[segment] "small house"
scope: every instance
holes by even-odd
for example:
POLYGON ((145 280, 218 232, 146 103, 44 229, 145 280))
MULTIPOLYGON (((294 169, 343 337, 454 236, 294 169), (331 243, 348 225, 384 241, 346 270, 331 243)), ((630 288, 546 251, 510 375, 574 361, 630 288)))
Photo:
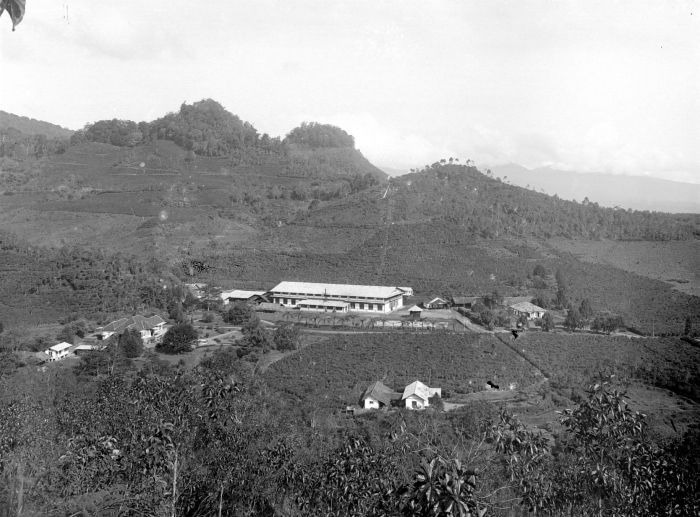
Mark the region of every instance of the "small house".
POLYGON ((383 407, 389 407, 394 400, 398 400, 402 397, 400 393, 395 392, 380 381, 376 381, 367 388, 361 398, 361 404, 364 409, 379 409, 383 407))
POLYGON ((419 381, 414 381, 414 382, 405 387, 401 400, 405 402, 405 407, 408 409, 423 409, 429 407, 429 399, 435 395, 441 398, 441 388, 431 388, 419 381))
POLYGON ((452 306, 458 308, 463 308, 470 309, 479 299, 479 297, 455 296, 452 299, 452 306))
POLYGON ((448 302, 441 298, 437 297, 427 302, 424 303, 424 307, 427 309, 443 309, 447 308, 448 304, 448 302))
POLYGON ((517 317, 525 315, 528 320, 540 319, 545 315, 546 310, 533 304, 530 302, 520 302, 509 306, 509 312, 517 317))
POLYGON ((422 315, 423 309, 422 309, 416 305, 413 306, 408 309, 409 315, 412 320, 420 320, 422 315))
POLYGON ((95 344, 88 344, 84 343, 78 345, 72 350, 75 355, 80 356, 93 352, 104 350, 105 347, 95 344))
POLYGON ((48 355, 48 361, 57 361, 63 359, 69 355, 69 350, 74 346, 71 344, 66 342, 62 342, 46 349, 44 354, 48 355))
POLYGON ((266 291, 236 290, 222 292, 220 296, 224 304, 235 303, 243 303, 255 305, 265 302, 269 302, 266 291))
POLYGON ((184 285, 193 296, 198 299, 202 299, 204 297, 205 291, 207 284, 203 283, 189 283, 184 285))

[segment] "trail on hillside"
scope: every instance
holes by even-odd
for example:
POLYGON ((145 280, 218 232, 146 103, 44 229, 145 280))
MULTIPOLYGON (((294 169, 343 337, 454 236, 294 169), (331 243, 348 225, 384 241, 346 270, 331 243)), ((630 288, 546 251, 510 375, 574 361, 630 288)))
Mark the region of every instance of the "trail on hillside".
POLYGON ((543 382, 549 380, 549 373, 542 370, 542 368, 523 353, 507 339, 503 339, 498 333, 493 333, 494 337, 500 341, 536 369, 543 378, 543 382))
POLYGON ((380 280, 383 276, 385 267, 388 248, 389 236, 390 228, 393 223, 392 218, 393 218, 392 214, 393 210, 394 196, 392 196, 391 190, 389 187, 385 193, 386 209, 384 220, 385 224, 383 231, 383 237, 380 252, 379 263, 377 267, 377 279, 380 280))

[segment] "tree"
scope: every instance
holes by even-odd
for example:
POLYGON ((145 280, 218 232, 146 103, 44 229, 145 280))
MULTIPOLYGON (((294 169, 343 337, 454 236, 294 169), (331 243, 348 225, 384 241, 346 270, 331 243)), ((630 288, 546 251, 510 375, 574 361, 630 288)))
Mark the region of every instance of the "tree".
POLYGON ((543 331, 548 332, 554 329, 555 328, 555 324, 553 316, 550 311, 546 311, 542 318, 542 325, 541 327, 543 331))
POLYGON ((579 328, 583 327, 583 322, 581 316, 576 308, 573 307, 568 310, 567 315, 564 322, 564 326, 569 330, 574 331, 579 328))
POLYGON ((529 321, 528 318, 526 314, 520 314, 517 320, 517 326, 520 327, 527 329, 529 325, 529 321))
POLYGON ((243 325, 250 320, 258 317, 252 307, 247 304, 239 302, 237 302, 225 313, 223 318, 225 322, 235 325, 243 325))
POLYGON ((557 442, 557 453, 553 455, 548 442, 540 433, 528 431, 515 417, 505 412, 489 434, 499 452, 506 456, 506 466, 520 494, 522 504, 528 509, 550 515, 606 515, 620 517, 630 517, 638 515, 696 515, 698 501, 698 462, 682 453, 689 440, 655 443, 648 432, 644 415, 628 408, 625 394, 615 390, 608 381, 602 379, 587 389, 587 397, 577 408, 564 410, 561 420, 564 432, 557 442))
POLYGON ((286 324, 284 325, 280 325, 275 331, 273 337, 273 342, 276 348, 281 351, 288 350, 295 350, 299 347, 300 337, 299 328, 293 324, 286 324))
POLYGON ((143 351, 143 341, 139 331, 132 329, 127 329, 119 336, 118 345, 118 350, 128 358, 134 358, 140 356, 143 351))
POLYGON ((566 280, 564 274, 561 270, 562 269, 557 269, 555 273, 555 277, 557 284, 558 288, 561 290, 565 290, 567 286, 566 280))
POLYGON ((256 315, 255 317, 248 320, 243 326, 241 330, 243 334, 243 338, 244 344, 253 347, 260 348, 266 351, 270 349, 272 344, 272 340, 269 332, 262 327, 259 320, 256 315))
POLYGON ((592 306, 589 299, 585 297, 582 301, 579 308, 579 312, 583 320, 589 320, 593 315, 593 311, 592 306))
POLYGON ((548 309, 550 305, 549 301, 546 298, 542 297, 536 297, 531 300, 531 303, 539 307, 546 309, 548 309))
POLYGON ((569 303, 567 297, 565 288, 558 288, 554 302, 557 307, 563 309, 567 307, 569 303))
POLYGON ((168 330, 163 337, 162 342, 156 345, 156 350, 160 352, 171 354, 178 354, 191 351, 192 347, 196 342, 198 337, 197 331, 188 323, 179 323, 168 330))
POLYGON ((0 323, 0 336, 3 333, 4 329, 3 323, 1 321, 0 323))
POLYGON ((547 273, 546 274, 546 269, 540 264, 539 264, 534 267, 533 273, 533 277, 534 276, 542 278, 545 278, 547 273))
POLYGON ((71 324, 67 324, 62 327, 61 331, 56 335, 56 340, 66 342, 72 344, 73 344, 75 337, 75 332, 71 324))
MULTIPOLYGON (((692 333, 692 320, 690 316, 687 316, 685 320, 684 329, 684 335, 689 337, 692 333)), ((0 333, 2 333, 2 326, 0 322, 0 333)))

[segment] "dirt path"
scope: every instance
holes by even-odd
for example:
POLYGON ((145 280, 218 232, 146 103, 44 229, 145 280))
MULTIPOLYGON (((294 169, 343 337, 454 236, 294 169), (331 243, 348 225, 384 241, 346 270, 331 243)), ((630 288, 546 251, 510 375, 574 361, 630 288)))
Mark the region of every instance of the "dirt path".
POLYGON ((388 247, 390 227, 393 224, 392 217, 394 198, 391 194, 390 186, 387 190, 385 224, 382 246, 380 252, 380 258, 377 270, 377 277, 381 278, 384 272, 388 247))

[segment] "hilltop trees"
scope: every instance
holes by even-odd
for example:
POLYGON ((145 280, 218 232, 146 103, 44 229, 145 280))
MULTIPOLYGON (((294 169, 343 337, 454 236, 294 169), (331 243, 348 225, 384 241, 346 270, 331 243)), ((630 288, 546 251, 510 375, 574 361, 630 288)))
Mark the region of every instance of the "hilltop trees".
POLYGON ((313 122, 304 122, 298 127, 293 129, 285 138, 285 143, 292 143, 305 145, 313 148, 324 147, 343 147, 354 148, 354 138, 342 129, 332 125, 313 122))

